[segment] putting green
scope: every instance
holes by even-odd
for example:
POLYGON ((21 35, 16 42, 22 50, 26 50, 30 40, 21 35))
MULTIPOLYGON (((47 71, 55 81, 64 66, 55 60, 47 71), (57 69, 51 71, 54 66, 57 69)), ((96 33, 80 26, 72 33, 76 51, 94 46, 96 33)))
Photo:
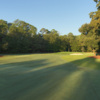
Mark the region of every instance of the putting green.
POLYGON ((99 63, 99 61, 92 60, 90 60, 86 57, 88 57, 88 55, 82 55, 78 57, 74 56, 72 57, 66 53, 57 53, 53 54, 38 54, 18 55, 10 55, 4 56, 0 58, 0 100, 100 100, 100 70, 97 69, 96 66, 98 67, 99 63), (91 61, 93 62, 94 61, 95 65, 97 63, 94 68, 91 68, 91 61), (87 61, 87 63, 85 64, 85 68, 82 64, 85 61, 87 61), (86 65, 87 64, 88 64, 87 68, 86 65), (88 62, 87 59, 89 60, 88 62), (79 61, 80 63, 77 62, 79 61))

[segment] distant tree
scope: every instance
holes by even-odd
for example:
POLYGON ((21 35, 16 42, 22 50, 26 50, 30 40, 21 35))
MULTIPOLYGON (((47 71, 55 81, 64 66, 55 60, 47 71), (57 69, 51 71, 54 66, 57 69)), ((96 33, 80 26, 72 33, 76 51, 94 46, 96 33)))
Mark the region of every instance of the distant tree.
POLYGON ((97 39, 96 38, 94 35, 90 37, 88 37, 88 38, 85 42, 87 47, 87 51, 92 52, 93 50, 97 50, 98 48, 98 44, 99 40, 97 39))
POLYGON ((75 41, 74 39, 71 45, 71 50, 74 52, 81 52, 81 47, 78 40, 75 39, 75 41))
POLYGON ((0 21, 0 34, 2 34, 6 35, 8 30, 8 26, 7 21, 1 20, 0 21))
POLYGON ((91 19, 91 21, 88 25, 87 23, 82 25, 79 29, 79 32, 81 32, 81 36, 79 40, 81 47, 82 51, 86 51, 84 50, 89 51, 93 51, 94 49, 97 50, 98 48, 98 43, 100 39, 100 0, 94 0, 97 4, 96 8, 97 6, 97 11, 96 12, 92 12, 89 14, 91 19))
POLYGON ((66 35, 62 36, 59 36, 59 43, 58 41, 59 45, 59 51, 66 51, 68 47, 68 39, 66 35))
POLYGON ((28 36, 31 36, 36 35, 37 29, 37 28, 23 21, 21 21, 17 19, 17 21, 16 19, 12 25, 11 24, 10 30, 9 28, 10 33, 14 33, 17 32, 17 31, 22 33, 28 36))
POLYGON ((85 35, 87 35, 92 28, 89 24, 85 23, 87 24, 83 24, 79 29, 79 33, 80 32, 85 35))
POLYGON ((98 4, 96 6, 99 11, 100 9, 100 0, 93 0, 98 4))
POLYGON ((1 20, 0 21, 0 51, 1 53, 4 49, 4 44, 5 46, 6 49, 6 45, 5 44, 6 44, 6 40, 5 39, 7 35, 8 27, 7 21, 1 20))
POLYGON ((67 37, 68 43, 68 51, 71 51, 71 44, 73 43, 74 37, 73 33, 69 32, 71 33, 68 33, 67 37))
POLYGON ((9 46, 8 47, 9 51, 12 50, 12 52, 17 53, 25 53, 31 51, 32 47, 31 49, 32 45, 31 47, 32 43, 31 45, 32 39, 36 34, 37 30, 36 27, 33 26, 23 21, 17 20, 10 26, 9 30, 9 34, 8 34, 10 39, 9 40, 9 46))
POLYGON ((50 32, 48 29, 42 28, 39 33, 42 35, 45 34, 49 34, 50 32))

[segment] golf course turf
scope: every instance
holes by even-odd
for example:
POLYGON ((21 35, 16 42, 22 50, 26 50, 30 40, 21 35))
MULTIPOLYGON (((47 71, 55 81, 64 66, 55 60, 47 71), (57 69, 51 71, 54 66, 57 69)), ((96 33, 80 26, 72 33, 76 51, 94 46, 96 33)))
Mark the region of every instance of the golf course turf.
POLYGON ((100 100, 100 65, 100 59, 89 58, 89 56, 93 56, 93 54, 83 53, 83 55, 68 55, 71 53, 65 53, 37 54, 16 55, 5 55, 2 57, 0 57, 0 100, 100 100))

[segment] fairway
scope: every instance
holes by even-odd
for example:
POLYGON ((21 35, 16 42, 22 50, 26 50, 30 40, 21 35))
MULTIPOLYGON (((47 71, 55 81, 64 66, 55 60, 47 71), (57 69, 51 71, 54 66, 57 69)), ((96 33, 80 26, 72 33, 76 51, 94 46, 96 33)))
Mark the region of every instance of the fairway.
POLYGON ((16 55, 5 55, 2 57, 0 57, 0 100, 100 100, 100 72, 99 68, 100 60, 96 60, 92 58, 87 57, 93 54, 85 54, 77 56, 75 55, 69 55, 69 53, 49 53, 47 54, 36 54, 16 55))

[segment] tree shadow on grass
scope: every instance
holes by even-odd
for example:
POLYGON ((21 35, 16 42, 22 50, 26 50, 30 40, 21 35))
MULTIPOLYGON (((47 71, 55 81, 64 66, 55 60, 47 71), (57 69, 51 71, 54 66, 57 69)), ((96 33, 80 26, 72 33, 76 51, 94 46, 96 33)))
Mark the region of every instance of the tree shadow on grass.
POLYGON ((87 68, 100 70, 100 59, 93 58, 89 57, 79 60, 72 61, 71 63, 73 63, 81 67, 87 68))
POLYGON ((17 69, 20 68, 18 69, 22 68, 24 71, 25 67, 26 69, 31 68, 36 68, 47 65, 48 64, 50 63, 46 63, 46 59, 41 59, 43 60, 39 59, 41 60, 36 60, 26 61, 18 62, 14 63, 16 62, 12 63, 2 64, 0 66, 0 71, 5 70, 11 70, 17 68, 17 69))
POLYGON ((1 80, 0 80, 2 83, 0 86, 1 91, 0 92, 0 99, 3 100, 100 100, 100 95, 99 97, 100 91, 100 85, 99 87, 100 81, 100 71, 96 70, 90 70, 86 68, 82 68, 75 66, 77 65, 71 64, 74 63, 81 62, 80 65, 86 61, 90 61, 85 64, 89 64, 92 60, 92 62, 96 63, 95 59, 88 60, 91 58, 84 58, 86 59, 77 60, 70 63, 65 63, 58 65, 49 65, 51 64, 47 62, 47 59, 42 60, 28 61, 17 63, 7 64, 9 69, 9 66, 13 66, 7 71, 8 70, 3 70, 3 71, 0 75, 1 80), (37 70, 33 70, 36 69, 37 67, 37 70))

